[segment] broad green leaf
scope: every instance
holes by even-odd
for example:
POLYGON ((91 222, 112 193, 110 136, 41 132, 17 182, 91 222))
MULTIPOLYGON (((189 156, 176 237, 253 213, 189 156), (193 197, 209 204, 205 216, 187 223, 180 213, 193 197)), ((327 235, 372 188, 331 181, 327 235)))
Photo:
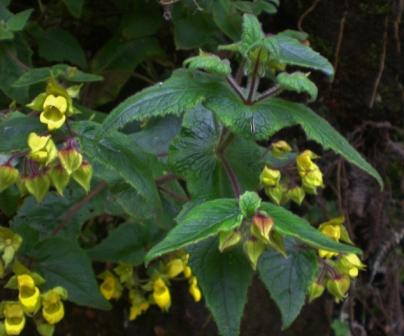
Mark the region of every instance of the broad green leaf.
POLYGON ((257 15, 261 13, 262 11, 267 13, 270 14, 275 14, 278 10, 280 1, 278 0, 272 0, 270 1, 266 0, 259 0, 255 6, 255 14, 257 15))
POLYGON ((33 9, 28 9, 14 15, 7 20, 7 26, 11 31, 16 32, 23 30, 28 20, 32 13, 33 9))
POLYGON ((101 295, 92 267, 91 262, 85 251, 78 246, 74 241, 56 237, 45 240, 38 244, 29 254, 34 260, 33 269, 46 279, 45 289, 50 289, 57 286, 63 286, 68 292, 68 300, 79 305, 91 307, 98 309, 108 309, 112 306, 101 295))
POLYGON ((208 308, 212 314, 221 335, 226 336, 239 336, 241 319, 243 315, 244 306, 247 300, 247 292, 252 280, 253 272, 251 267, 244 255, 241 249, 237 248, 228 252, 220 253, 218 249, 218 243, 217 239, 209 239, 198 244, 191 246, 188 250, 190 254, 190 265, 198 280, 198 285, 202 288, 202 293, 208 308))
POLYGON ((145 259, 146 263, 157 257, 169 252, 179 249, 198 242, 216 234, 221 231, 228 231, 237 227, 241 224, 242 217, 236 200, 232 199, 216 199, 196 206, 184 215, 175 227, 169 232, 165 238, 151 249, 147 254, 145 259))
POLYGON ((361 253, 360 249, 355 247, 337 242, 324 235, 304 219, 296 215, 284 208, 264 201, 259 209, 266 211, 274 220, 274 229, 281 234, 285 236, 289 236, 301 241, 317 249, 323 249, 343 253, 361 253))
POLYGON ((90 82, 99 81, 103 79, 101 76, 88 73, 82 71, 74 67, 66 65, 61 64, 50 67, 46 67, 36 68, 30 69, 25 72, 13 83, 12 87, 23 87, 47 81, 52 77, 55 78, 61 78, 73 82, 90 82))
POLYGON ((117 228, 110 231, 108 236, 97 245, 87 251, 87 252, 93 260, 106 262, 125 263, 137 266, 143 263, 144 256, 145 256, 147 247, 155 241, 155 234, 153 238, 152 229, 154 228, 153 223, 149 223, 149 225, 140 225, 129 222, 118 226, 117 228))
POLYGON ((76 18, 78 18, 81 16, 84 3, 85 3, 85 0, 63 0, 63 1, 71 14, 76 18))
POLYGON ((241 34, 241 28, 242 18, 234 6, 233 0, 218 0, 212 2, 212 9, 213 19, 215 23, 221 30, 225 34, 234 41, 236 41, 240 38, 241 34))
POLYGON ((269 250, 264 253, 259 260, 258 269, 260 277, 271 296, 281 311, 283 324, 283 328, 287 328, 295 320, 305 302, 306 293, 309 285, 313 279, 317 270, 317 262, 315 254, 311 251, 300 250, 295 244, 290 244, 287 248, 287 257, 283 256, 274 250, 269 250))
POLYGON ((255 15, 248 14, 244 14, 243 19, 242 32, 241 41, 244 51, 247 51, 258 42, 265 37, 262 28, 261 24, 255 15))
POLYGON ((54 27, 44 31, 41 29, 36 29, 32 31, 32 33, 38 45, 39 56, 51 62, 69 62, 82 68, 86 68, 86 57, 82 48, 76 38, 68 31, 58 27, 54 27))
POLYGON ((216 77, 201 73, 184 70, 176 70, 168 80, 163 83, 159 83, 140 92, 130 97, 115 108, 108 116, 103 125, 105 130, 120 128, 131 121, 137 120, 141 120, 152 117, 163 116, 170 114, 178 115, 197 106, 207 96, 217 93, 225 84, 216 77))
POLYGON ((299 93, 303 93, 304 92, 310 95, 310 101, 316 101, 318 93, 318 89, 316 85, 309 79, 305 73, 299 72, 295 72, 290 74, 283 72, 278 74, 276 78, 276 82, 279 86, 282 89, 299 93))
POLYGON ((229 61, 220 59, 218 56, 211 54, 207 54, 202 52, 199 56, 195 56, 187 59, 184 63, 184 66, 188 66, 191 69, 200 69, 208 72, 226 76, 231 74, 231 69, 229 61))
POLYGON ((322 145, 325 149, 330 149, 341 155, 348 161, 371 175, 383 186, 382 179, 376 170, 349 144, 347 140, 330 125, 327 121, 316 114, 309 108, 301 104, 291 102, 277 98, 271 98, 268 100, 248 106, 243 104, 239 99, 234 99, 231 95, 227 95, 222 92, 222 95, 210 98, 203 104, 209 109, 214 112, 221 122, 235 133, 248 138, 254 138, 258 140, 262 140, 267 139, 280 130, 284 128, 296 125, 300 125, 305 132, 308 138, 317 142, 322 145))
POLYGON ((254 215, 257 211, 259 208, 261 204, 261 199, 257 193, 248 191, 241 195, 239 201, 239 206, 242 213, 244 217, 250 217, 254 215))
POLYGON ((331 77, 334 75, 334 70, 332 64, 324 57, 317 52, 293 38, 280 34, 269 37, 266 38, 267 42, 276 44, 279 53, 270 55, 278 61, 291 65, 318 70, 331 77))
POLYGON ((29 117, 19 112, 15 112, 5 118, 4 120, 0 120, 0 139, 8 139, 6 140, 0 141, 0 152, 7 153, 17 151, 23 151, 28 149, 27 139, 30 132, 42 132, 46 130, 46 127, 40 123, 38 117, 29 117))
POLYGON ((170 147, 169 156, 169 163, 175 173, 185 178, 188 190, 194 198, 213 198, 233 196, 230 181, 224 169, 222 157, 225 157, 237 176, 242 190, 255 190, 259 182, 258 176, 262 167, 261 161, 262 153, 262 149, 255 142, 236 137, 225 150, 221 157, 217 152, 217 147, 220 141, 220 136, 222 131, 222 127, 215 120, 211 112, 207 110, 199 104, 195 109, 186 113, 184 117, 183 127, 179 135, 175 138, 170 147))
POLYGON ((114 170, 119 175, 141 195, 156 211, 161 210, 161 201, 152 175, 153 171, 153 165, 157 164, 153 157, 143 152, 141 148, 127 136, 118 132, 109 132, 99 137, 95 136, 100 133, 100 128, 97 124, 88 122, 81 122, 74 125, 78 132, 83 151, 90 161, 98 162, 110 170, 114 170))

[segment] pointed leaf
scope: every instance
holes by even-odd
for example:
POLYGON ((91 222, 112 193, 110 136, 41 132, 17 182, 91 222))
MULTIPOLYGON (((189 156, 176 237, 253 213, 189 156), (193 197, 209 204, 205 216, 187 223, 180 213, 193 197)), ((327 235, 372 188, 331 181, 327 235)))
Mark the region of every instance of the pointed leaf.
POLYGON ((207 305, 213 316, 217 324, 220 334, 224 336, 235 336, 239 335, 240 329, 240 324, 245 304, 247 300, 247 295, 248 289, 252 280, 253 272, 251 267, 244 255, 241 249, 237 248, 228 252, 220 253, 218 249, 218 244, 217 239, 210 239, 189 248, 190 258, 190 265, 197 278, 207 305))
POLYGON ((273 218, 274 224, 274 229, 281 234, 285 236, 289 236, 297 239, 317 249, 323 249, 343 253, 361 253, 361 250, 355 247, 337 242, 324 235, 303 218, 296 215, 284 208, 264 201, 259 209, 265 211, 273 218))
POLYGON ((287 249, 287 257, 284 256, 273 250, 266 251, 261 257, 258 266, 260 277, 270 294, 272 298, 276 303, 282 313, 283 328, 288 328, 298 315, 305 301, 306 292, 309 285, 317 271, 317 263, 315 254, 311 251, 300 250, 295 244, 288 244, 287 249))
POLYGON ((228 231, 238 227, 241 223, 242 217, 236 200, 232 199, 218 199, 206 202, 191 209, 182 217, 178 223, 167 235, 163 240, 152 248, 147 254, 145 259, 146 263, 157 257, 169 252, 179 249, 198 242, 216 234, 220 231, 228 231))
POLYGON ((303 93, 304 92, 310 95, 310 101, 317 100, 318 90, 317 86, 307 77, 307 75, 301 72, 297 72, 290 74, 283 72, 276 77, 276 81, 280 88, 285 90, 292 91, 299 93, 303 93))
POLYGON ((183 64, 191 69, 200 69, 205 71, 209 73, 213 73, 226 76, 231 73, 231 69, 229 61, 227 59, 223 60, 217 56, 212 54, 203 53, 200 55, 196 56, 186 59, 183 64))

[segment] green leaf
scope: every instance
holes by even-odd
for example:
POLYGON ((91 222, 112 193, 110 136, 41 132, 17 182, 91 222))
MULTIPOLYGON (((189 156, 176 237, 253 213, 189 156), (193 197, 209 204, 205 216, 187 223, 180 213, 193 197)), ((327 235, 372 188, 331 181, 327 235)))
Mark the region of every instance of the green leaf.
POLYGON ((87 252, 93 260, 107 262, 113 262, 117 263, 121 262, 137 266, 143 263, 143 261, 146 251, 147 246, 153 243, 154 239, 151 230, 155 228, 152 224, 147 226, 138 225, 130 222, 118 226, 117 228, 110 231, 108 236, 97 245, 87 251, 87 252))
POLYGON ((220 59, 218 56, 201 52, 200 56, 195 56, 187 59, 184 63, 184 66, 188 66, 191 69, 200 69, 212 73, 225 76, 229 75, 231 73, 231 69, 229 61, 220 59))
POLYGON ((85 0, 63 0, 63 1, 71 14, 76 18, 78 18, 81 16, 83 7, 85 0))
POLYGON ((317 249, 323 249, 343 253, 361 253, 361 250, 355 247, 337 242, 324 235, 304 219, 296 215, 282 207, 271 204, 272 203, 263 202, 260 209, 265 211, 274 219, 274 229, 281 234, 285 236, 289 236, 297 239, 317 249))
POLYGON ((277 98, 271 98, 265 101, 251 105, 244 105, 239 99, 235 99, 231 96, 222 91, 220 96, 208 99, 204 104, 208 109, 214 112, 221 122, 235 133, 248 138, 254 138, 257 140, 262 140, 267 139, 280 130, 284 128, 296 125, 300 125, 305 132, 308 138, 317 142, 322 145, 325 149, 330 149, 341 155, 348 161, 371 175, 383 186, 382 179, 376 170, 350 145, 346 139, 342 136, 324 119, 319 116, 310 109, 302 104, 290 102, 277 98))
POLYGON ((74 67, 69 66, 60 64, 61 65, 55 65, 51 67, 46 67, 36 68, 30 69, 25 72, 13 83, 12 87, 23 87, 47 81, 51 78, 61 78, 71 82, 90 82, 99 81, 103 79, 101 76, 96 75, 87 73, 80 70, 74 67))
POLYGON ((55 237, 41 242, 30 252, 30 257, 34 258, 35 261, 33 270, 41 274, 46 280, 45 289, 50 289, 57 286, 63 286, 68 292, 68 300, 79 305, 91 307, 98 309, 109 309, 111 306, 101 295, 92 267, 91 262, 85 251, 80 248, 75 242, 62 238, 55 237))
POLYGON ((239 203, 240 209, 244 217, 250 217, 254 215, 259 208, 261 204, 261 199, 257 193, 248 191, 244 193, 244 194, 240 196, 239 203))
POLYGON ((168 80, 163 83, 159 83, 140 92, 130 97, 115 108, 104 121, 103 126, 105 130, 121 128, 130 121, 138 120, 170 114, 179 115, 188 110, 192 109, 208 96, 220 91, 224 84, 215 77, 206 74, 193 72, 185 70, 176 70, 168 80))
POLYGON ((314 69, 322 72, 331 77, 334 76, 334 70, 332 64, 324 57, 309 47, 303 44, 296 39, 280 34, 266 38, 266 43, 274 43, 276 46, 279 53, 270 55, 277 60, 277 61, 291 65, 314 69))
POLYGON ((141 195, 154 209, 156 213, 161 209, 161 202, 152 174, 153 170, 152 166, 157 164, 155 158, 143 152, 141 148, 127 136, 118 132, 111 132, 102 135, 102 137, 97 136, 100 132, 101 127, 94 123, 88 122, 80 122, 73 125, 80 135, 80 141, 84 152, 91 161, 98 162, 107 168, 113 170, 119 175, 141 195))
POLYGON ((247 51, 258 42, 264 38, 265 36, 262 30, 261 24, 255 15, 247 14, 243 14, 243 21, 241 41, 243 48, 247 51))
POLYGON ((5 120, 0 120, 0 139, 7 139, 7 141, 0 141, 0 152, 6 153, 10 153, 10 152, 27 150, 28 148, 27 140, 28 136, 31 132, 42 132, 46 130, 46 127, 40 123, 38 118, 34 117, 29 117, 23 114, 18 112, 14 112, 8 116, 5 120))
POLYGON ((213 19, 215 23, 221 30, 225 34, 231 39, 235 41, 239 39, 241 34, 241 27, 242 17, 237 11, 234 5, 233 0, 218 0, 212 2, 212 9, 213 19))
POLYGON ((55 27, 44 31, 40 29, 33 30, 33 35, 38 45, 39 56, 51 62, 69 62, 82 68, 86 68, 86 57, 83 50, 78 41, 70 32, 61 28, 55 27))
POLYGON ((316 101, 318 93, 318 89, 316 85, 309 79, 305 73, 299 72, 295 72, 290 74, 283 72, 278 74, 276 78, 276 82, 280 87, 282 89, 295 92, 300 93, 306 92, 311 97, 310 101, 316 101))
POLYGON ((228 231, 238 227, 241 223, 242 217, 236 200, 232 199, 216 199, 196 206, 184 215, 178 223, 167 235, 163 240, 152 248, 146 255, 145 262, 148 263, 153 259, 164 254, 187 246, 198 242, 216 234, 221 231, 228 231))
POLYGON ((179 135, 175 138, 170 147, 168 160, 170 165, 175 173, 185 178, 188 190, 194 198, 212 198, 233 196, 230 181, 224 170, 222 156, 225 157, 237 176, 242 190, 255 190, 259 182, 258 178, 262 165, 260 160, 262 156, 262 149, 253 142, 237 137, 232 142, 221 155, 218 154, 217 149, 220 139, 220 135, 222 131, 222 127, 216 122, 212 113, 199 104, 195 109, 186 113, 184 117, 183 127, 179 135))
POLYGON ((283 328, 288 328, 298 315, 305 302, 305 298, 308 287, 317 271, 317 262, 315 254, 311 251, 300 250, 295 244, 290 244, 287 248, 287 257, 284 256, 273 250, 269 250, 264 253, 259 260, 258 269, 261 279, 264 283, 272 298, 276 303, 282 313, 283 328))
POLYGON ((16 32, 23 30, 27 22, 33 11, 33 9, 28 9, 14 15, 7 20, 7 26, 11 31, 16 32))
POLYGON ((244 255, 241 249, 237 248, 228 252, 220 253, 218 249, 218 244, 217 239, 209 239, 191 247, 188 250, 190 254, 190 265, 197 278, 207 305, 213 316, 217 324, 220 334, 224 336, 235 336, 239 335, 240 329, 240 324, 245 304, 247 300, 248 289, 252 280, 253 272, 251 267, 244 255))

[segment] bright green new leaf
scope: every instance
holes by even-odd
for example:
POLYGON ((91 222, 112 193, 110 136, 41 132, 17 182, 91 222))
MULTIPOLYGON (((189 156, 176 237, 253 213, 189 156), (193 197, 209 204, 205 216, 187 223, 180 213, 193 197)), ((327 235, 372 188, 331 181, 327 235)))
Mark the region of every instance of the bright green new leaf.
POLYGON ((305 301, 307 289, 317 271, 318 266, 315 254, 311 251, 300 250, 296 244, 288 244, 286 257, 273 250, 266 251, 261 257, 258 266, 260 277, 270 294, 273 300, 275 301, 281 312, 283 324, 283 328, 288 328, 298 315, 305 301))
POLYGON ((190 254, 190 265, 198 280, 198 284, 201 288, 204 299, 217 324, 220 334, 224 336, 239 336, 241 319, 243 315, 244 307, 247 300, 248 289, 252 281, 253 271, 243 252, 240 248, 234 249, 230 251, 222 253, 218 249, 218 240, 212 238, 191 247, 187 250, 190 254))
POLYGON ((91 262, 85 251, 78 246, 78 244, 70 240, 56 237, 45 240, 36 245, 34 249, 30 251, 30 255, 35 261, 33 270, 37 272, 46 279, 45 288, 50 289, 60 285, 68 291, 68 300, 79 305, 91 307, 98 309, 110 309, 110 304, 102 296, 99 290, 91 262))
POLYGON ((14 15, 7 20, 7 26, 11 31, 16 32, 23 30, 27 22, 33 11, 33 9, 28 9, 14 15))
POLYGON ((276 82, 279 86, 282 89, 299 93, 303 93, 304 92, 310 95, 310 101, 313 101, 317 99, 318 91, 317 87, 308 77, 305 73, 300 72, 296 72, 289 74, 285 72, 281 72, 283 73, 278 74, 276 78, 276 82))
POLYGON ((238 227, 241 223, 242 217, 236 200, 232 199, 216 199, 196 206, 187 212, 161 242, 154 246, 147 254, 145 260, 146 263, 166 253, 177 250, 198 242, 216 234, 221 231, 228 231, 238 227))
POLYGON ((199 69, 209 72, 207 73, 212 73, 226 76, 231 74, 231 70, 230 63, 227 59, 223 60, 218 57, 218 56, 201 52, 200 55, 189 58, 184 61, 184 66, 188 66, 191 69, 199 69))
POLYGON ((257 193, 255 192, 249 192, 249 191, 244 193, 244 194, 240 196, 239 203, 240 209, 244 217, 250 217, 254 215, 257 211, 259 208, 261 204, 261 199, 257 193))
POLYGON ((271 203, 263 202, 260 209, 265 211, 273 218, 274 224, 274 229, 281 234, 285 236, 289 236, 301 241, 317 249, 323 249, 343 253, 361 253, 360 249, 355 247, 337 242, 331 239, 323 234, 304 219, 296 215, 284 208, 271 203))

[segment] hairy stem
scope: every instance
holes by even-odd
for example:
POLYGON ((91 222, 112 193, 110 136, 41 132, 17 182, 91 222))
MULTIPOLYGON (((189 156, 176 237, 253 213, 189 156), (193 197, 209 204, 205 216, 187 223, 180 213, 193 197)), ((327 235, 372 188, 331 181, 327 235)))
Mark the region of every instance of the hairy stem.
POLYGON ((243 93, 242 89, 232 76, 228 76, 226 77, 227 81, 232 88, 240 98, 243 102, 246 102, 246 100, 243 93))
POLYGON ((248 104, 251 104, 252 102, 257 89, 258 85, 257 86, 259 79, 258 73, 260 62, 260 58, 262 51, 262 49, 260 49, 258 53, 256 61, 254 67, 253 72, 251 76, 251 84, 250 84, 248 96, 247 101, 248 104))
POLYGON ((282 89, 277 85, 273 87, 272 87, 264 92, 259 96, 257 100, 254 101, 254 103, 262 101, 270 97, 277 95, 282 92, 282 89))

